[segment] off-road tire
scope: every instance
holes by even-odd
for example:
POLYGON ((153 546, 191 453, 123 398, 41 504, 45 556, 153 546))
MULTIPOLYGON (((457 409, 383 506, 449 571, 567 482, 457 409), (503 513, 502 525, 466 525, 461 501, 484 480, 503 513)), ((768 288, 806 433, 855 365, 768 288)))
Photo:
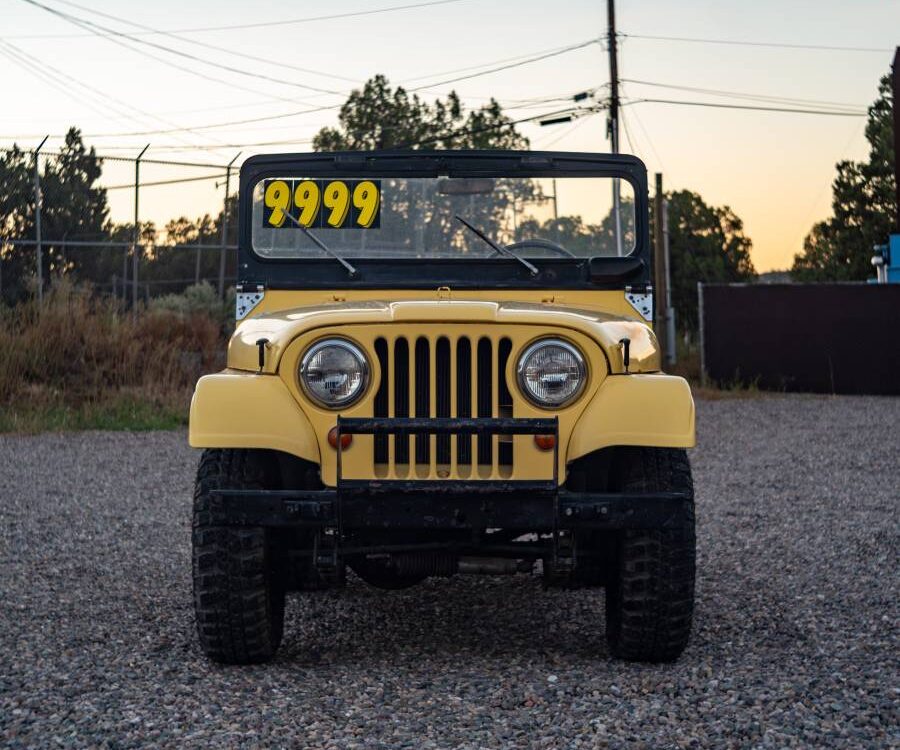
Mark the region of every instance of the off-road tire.
POLYGON ((199 465, 195 487, 192 537, 194 601, 198 634, 202 649, 214 661, 230 664, 246 664, 266 661, 274 655, 280 643, 283 631, 285 592, 276 568, 277 547, 265 528, 222 526, 218 514, 218 500, 209 493, 218 488, 241 489, 266 489, 272 482, 271 472, 265 471, 264 455, 260 451, 211 449, 204 451, 199 465))
POLYGON ((670 662, 678 658, 688 644, 691 628, 694 599, 695 564, 695 531, 693 505, 693 485, 686 451, 675 449, 630 448, 621 450, 617 458, 615 483, 622 492, 672 491, 690 493, 690 511, 684 523, 675 528, 624 531, 617 535, 614 567, 606 589, 606 636, 612 656, 631 661, 654 662, 670 662))

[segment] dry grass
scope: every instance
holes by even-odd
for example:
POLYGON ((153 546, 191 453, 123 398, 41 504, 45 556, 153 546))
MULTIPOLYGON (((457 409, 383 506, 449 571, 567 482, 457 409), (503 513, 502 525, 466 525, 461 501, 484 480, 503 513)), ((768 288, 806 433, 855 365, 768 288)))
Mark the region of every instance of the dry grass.
POLYGON ((88 291, 61 284, 46 295, 42 309, 35 301, 0 311, 0 431, 18 431, 118 426, 136 429, 185 423, 193 385, 199 375, 217 368, 225 346, 220 323, 201 313, 187 316, 168 311, 140 311, 137 317, 123 310, 117 301, 95 296, 88 291))
MULTIPOLYGON (((222 322, 206 312, 170 309, 141 309, 135 317, 117 301, 92 295, 90 291, 60 283, 45 298, 42 309, 34 301, 11 308, 0 308, 0 432, 31 432, 76 429, 166 429, 186 424, 191 393, 199 375, 222 368, 226 342, 222 322)), ((690 380, 696 398, 715 400, 729 398, 754 398, 763 395, 756 387, 701 385, 699 352, 695 349, 683 349, 672 372, 690 380)))
POLYGON ((701 374, 701 361, 699 347, 694 346, 690 347, 679 345, 677 364, 666 370, 671 374, 683 377, 689 381, 694 397, 707 400, 741 399, 758 398, 768 394, 762 391, 753 383, 746 385, 736 381, 732 383, 718 383, 708 381, 703 385, 701 374))

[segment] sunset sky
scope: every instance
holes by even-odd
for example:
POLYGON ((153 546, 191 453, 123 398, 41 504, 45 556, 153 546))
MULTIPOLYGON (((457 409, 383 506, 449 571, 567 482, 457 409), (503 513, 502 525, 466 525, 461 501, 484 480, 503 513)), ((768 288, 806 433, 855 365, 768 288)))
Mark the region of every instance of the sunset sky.
MULTIPOLYGON (((234 2, 156 0, 152 4, 106 0, 39 0, 40 4, 103 28, 101 37, 26 0, 3 0, 0 31, 0 71, 5 103, 0 112, 0 144, 34 148, 46 132, 60 137, 69 125, 79 125, 100 154, 131 156, 150 142, 147 158, 222 164, 264 151, 304 151, 318 128, 332 123, 348 91, 378 72, 430 99, 456 89, 467 106, 476 107, 494 96, 515 120, 565 108, 576 91, 595 90, 602 99, 609 77, 606 47, 597 44, 448 84, 448 80, 479 73, 606 36, 606 2, 511 0, 484 2, 461 0, 362 16, 289 23, 298 19, 415 4, 415 0, 334 0, 330 3, 234 2), (208 65, 193 57, 253 73, 267 80, 208 65), (233 122, 319 109, 311 112, 242 124, 233 122), (108 31, 138 35, 143 44, 108 31), (178 37, 146 33, 150 30, 170 31, 178 37), (180 57, 149 43, 184 52, 180 57)), ((835 161, 866 156, 864 109, 875 97, 879 77, 889 72, 894 46, 900 42, 900 1, 815 2, 621 0, 617 5, 623 99, 622 150, 638 154, 652 172, 663 172, 666 187, 696 190, 711 204, 728 204, 742 219, 754 245, 753 259, 759 271, 789 267, 812 223, 829 215, 835 161), (768 112, 634 101, 642 98, 842 112, 834 115, 768 112)), ((213 179, 142 189, 142 218, 164 224, 170 217, 218 212, 224 188, 213 179)), ((547 128, 528 123, 520 127, 536 149, 608 151, 603 113, 547 128)), ((221 173, 208 170, 147 164, 141 180, 159 181, 221 173)), ((131 220, 133 192, 119 187, 109 192, 113 220, 131 220)), ((103 183, 112 187, 133 181, 133 165, 107 161, 103 183)))

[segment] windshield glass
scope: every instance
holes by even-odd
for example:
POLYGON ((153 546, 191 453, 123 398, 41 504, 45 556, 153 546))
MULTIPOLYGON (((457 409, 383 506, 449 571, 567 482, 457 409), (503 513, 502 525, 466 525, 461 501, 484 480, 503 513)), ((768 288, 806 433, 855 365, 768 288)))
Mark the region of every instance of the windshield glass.
POLYGON ((253 189, 252 245, 255 252, 265 258, 326 258, 321 244, 343 258, 418 258, 422 259, 495 258, 509 262, 512 253, 523 258, 556 259, 627 255, 635 248, 633 187, 626 180, 596 177, 531 178, 525 177, 450 178, 446 177, 381 178, 372 177, 308 178, 294 176, 261 179, 253 189), (502 253, 465 227, 465 221, 511 253, 502 253), (618 222, 614 208, 614 183, 620 187, 618 222))

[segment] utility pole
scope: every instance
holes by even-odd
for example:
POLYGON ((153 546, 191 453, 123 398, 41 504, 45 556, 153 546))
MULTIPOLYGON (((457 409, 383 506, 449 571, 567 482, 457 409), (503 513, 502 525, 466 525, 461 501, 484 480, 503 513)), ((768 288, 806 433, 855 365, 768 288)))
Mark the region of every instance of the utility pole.
POLYGON ((893 119, 894 149, 894 164, 896 199, 895 231, 900 235, 900 46, 896 47, 892 68, 893 119))
POLYGON ((668 212, 668 205, 663 188, 662 173, 655 174, 654 223, 654 280, 654 327, 661 349, 660 354, 662 363, 668 367, 676 363, 675 318, 672 303, 670 268, 668 212))
POLYGON ((227 245, 229 218, 229 208, 230 178, 232 166, 242 152, 239 152, 228 164, 226 168, 225 191, 223 218, 222 226, 221 245, 218 284, 218 295, 221 300, 224 300, 224 282, 227 251, 227 245))
POLYGON ((672 303, 672 295, 671 272, 669 239, 670 237, 668 215, 668 201, 663 194, 662 205, 662 226, 665 274, 666 335, 666 364, 672 367, 676 362, 676 343, 675 312, 672 303))
MULTIPOLYGON (((617 51, 617 42, 615 22, 615 11, 614 0, 607 0, 608 20, 608 41, 610 76, 610 99, 608 123, 608 132, 610 137, 613 154, 619 154, 619 128, 618 124, 619 106, 617 51)), ((613 206, 616 248, 618 257, 623 255, 622 231, 620 209, 620 179, 613 178, 613 206)))
POLYGON ((139 243, 140 237, 139 214, 139 176, 140 160, 151 144, 147 144, 142 150, 135 160, 135 182, 134 205, 134 227, 132 249, 132 260, 133 264, 132 273, 132 298, 133 314, 137 315, 138 289, 139 243))
POLYGON ((34 152, 34 188, 35 210, 36 259, 38 302, 42 305, 43 293, 43 272, 42 249, 41 222, 42 198, 40 181, 39 160, 39 152, 50 136, 46 135, 34 152))
POLYGON ((655 173, 654 223, 654 261, 653 265, 654 275, 654 326, 660 346, 661 361, 666 361, 666 355, 668 351, 666 331, 666 276, 664 238, 663 231, 664 201, 662 173, 655 173))

